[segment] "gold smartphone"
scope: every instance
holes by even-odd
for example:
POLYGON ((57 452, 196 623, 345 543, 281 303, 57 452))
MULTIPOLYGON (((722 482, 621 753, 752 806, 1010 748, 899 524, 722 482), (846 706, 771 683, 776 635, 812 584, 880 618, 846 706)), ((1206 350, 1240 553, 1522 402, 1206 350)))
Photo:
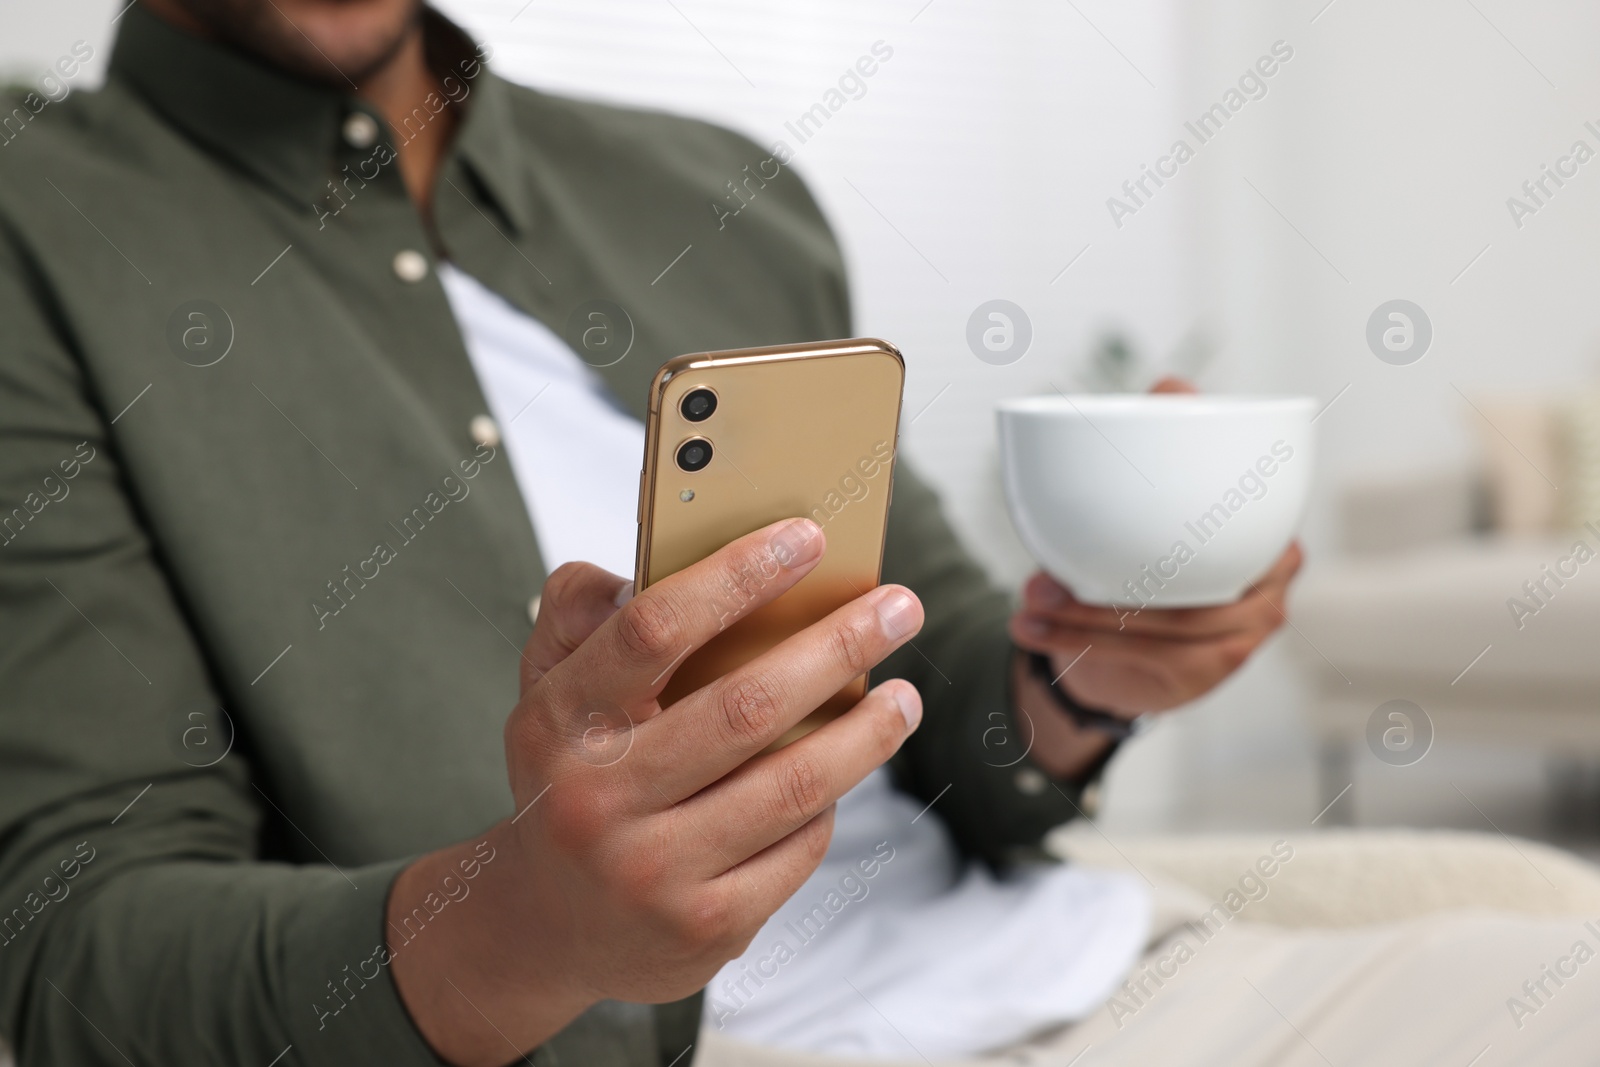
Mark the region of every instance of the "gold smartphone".
MULTIPOLYGON (((880 577, 904 376, 904 362, 896 347, 877 339, 849 340, 683 355, 664 363, 650 387, 644 467, 641 478, 635 583, 638 591, 702 559, 741 536, 784 518, 809 517, 820 525, 827 541, 823 560, 791 589, 758 609, 749 604, 776 571, 759 568, 718 590, 726 628, 679 665, 660 699, 664 706, 720 677, 878 585, 880 577)), ((865 674, 851 682, 778 741, 784 745, 847 711, 867 692, 865 674)))

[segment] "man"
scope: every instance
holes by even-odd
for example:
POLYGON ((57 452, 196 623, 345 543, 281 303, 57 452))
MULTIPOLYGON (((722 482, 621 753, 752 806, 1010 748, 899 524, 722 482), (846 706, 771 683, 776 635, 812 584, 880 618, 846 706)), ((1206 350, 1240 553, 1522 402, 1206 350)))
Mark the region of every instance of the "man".
MULTIPOLYGON (((813 203, 791 174, 770 179, 757 206, 723 229, 708 205, 766 155, 741 138, 694 122, 554 99, 500 82, 464 35, 412 0, 145 0, 124 15, 106 90, 37 108, 0 157, 0 434, 1 590, 0 899, 23 903, 0 922, 0 1025, 23 1063, 495 1064, 541 1049, 553 1063, 676 1063, 695 1039, 702 989, 824 860, 837 801, 891 759, 903 800, 933 807, 948 849, 997 863, 1079 812, 1077 799, 1133 716, 1182 704, 1220 682, 1273 630, 1299 554, 1291 550, 1245 601, 1220 609, 1117 618, 1037 576, 1016 616, 954 541, 928 488, 901 464, 882 586, 743 670, 666 709, 653 699, 678 658, 713 632, 723 585, 751 566, 781 565, 756 602, 781 594, 826 550, 820 531, 802 519, 758 531, 638 597, 610 572, 551 547, 628 526, 563 520, 587 495, 539 497, 561 465, 585 459, 540 437, 569 407, 507 406, 515 368, 490 325, 549 355, 574 404, 623 404, 609 447, 618 455, 658 362, 682 352, 849 335, 841 260, 813 203), (844 681, 875 665, 881 682, 851 714, 774 755, 761 750, 844 681), (632 342, 624 359, 592 359, 568 321, 600 300, 632 342), (1057 676, 1095 645, 1053 692, 1023 651, 1043 654, 1057 676)), ((1086 984, 1108 990, 1130 965, 1127 948, 1086 984)))

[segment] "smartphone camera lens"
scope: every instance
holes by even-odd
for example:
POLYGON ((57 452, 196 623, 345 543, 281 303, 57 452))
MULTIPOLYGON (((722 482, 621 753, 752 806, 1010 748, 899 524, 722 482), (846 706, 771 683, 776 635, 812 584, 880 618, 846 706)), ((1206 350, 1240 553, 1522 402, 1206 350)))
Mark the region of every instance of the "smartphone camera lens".
POLYGON ((717 405, 717 395, 708 388, 697 388, 686 394, 680 404, 680 411, 685 420, 692 422, 701 422, 707 419, 715 412, 717 405))
POLYGON ((676 454, 677 465, 684 471, 692 473, 702 470, 710 463, 712 456, 712 444, 703 438, 691 438, 680 445, 676 454))

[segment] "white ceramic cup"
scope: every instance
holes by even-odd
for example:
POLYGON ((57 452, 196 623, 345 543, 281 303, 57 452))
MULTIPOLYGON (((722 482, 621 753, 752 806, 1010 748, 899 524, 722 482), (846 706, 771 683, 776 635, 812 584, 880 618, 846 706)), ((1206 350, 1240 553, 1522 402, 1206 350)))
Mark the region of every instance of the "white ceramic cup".
POLYGON ((1132 394, 1028 397, 1000 402, 997 413, 1004 484, 1014 526, 1033 557, 1082 601, 1096 605, 1165 608, 1219 605, 1237 600, 1274 562, 1293 539, 1308 497, 1314 465, 1314 398, 1132 394))

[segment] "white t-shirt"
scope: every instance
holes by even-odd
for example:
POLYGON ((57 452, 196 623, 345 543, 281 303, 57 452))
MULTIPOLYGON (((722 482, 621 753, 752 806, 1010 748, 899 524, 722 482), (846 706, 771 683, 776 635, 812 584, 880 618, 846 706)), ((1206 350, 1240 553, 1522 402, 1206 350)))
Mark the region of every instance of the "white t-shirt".
MULTIPOLYGON (((1001 879, 962 858, 935 810, 894 789, 887 771, 880 768, 838 802, 833 843, 819 869, 757 934, 746 953, 726 966, 707 989, 705 1023, 743 1041, 814 1052, 888 1058, 951 1058, 980 1052, 1088 1014, 1107 999, 1133 965, 1147 936, 1151 913, 1145 887, 1131 876, 1073 866, 1040 866, 1001 879)), ((644 426, 617 405, 600 377, 556 334, 449 264, 439 273, 531 517, 546 568, 582 558, 625 576, 632 573, 644 426)))

